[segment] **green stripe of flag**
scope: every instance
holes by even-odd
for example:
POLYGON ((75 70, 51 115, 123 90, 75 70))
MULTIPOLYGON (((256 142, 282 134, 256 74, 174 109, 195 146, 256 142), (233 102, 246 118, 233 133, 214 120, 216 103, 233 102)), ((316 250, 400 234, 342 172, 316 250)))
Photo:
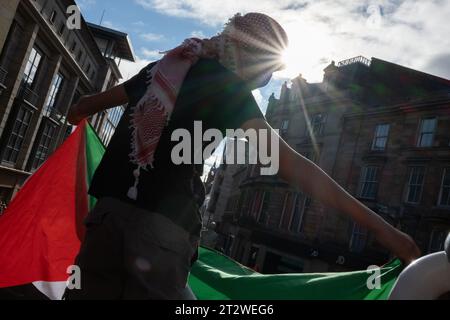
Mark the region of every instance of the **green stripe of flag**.
MULTIPOLYGON (((105 147, 92 127, 89 123, 86 127, 86 150, 87 172, 87 182, 89 187, 96 169, 98 166, 102 158, 105 151, 105 147)), ((94 196, 89 196, 89 209, 92 209, 94 207, 97 200, 94 196)))

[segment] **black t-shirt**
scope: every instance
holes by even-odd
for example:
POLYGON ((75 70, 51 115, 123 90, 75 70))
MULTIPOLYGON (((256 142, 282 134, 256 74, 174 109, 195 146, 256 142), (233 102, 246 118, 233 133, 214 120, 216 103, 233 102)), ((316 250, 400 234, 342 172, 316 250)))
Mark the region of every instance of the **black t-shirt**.
MULTIPOLYGON (((203 164, 174 164, 171 159, 172 148, 180 142, 171 140, 171 135, 174 130, 180 128, 187 129, 194 138, 194 121, 202 121, 203 132, 210 128, 220 129, 225 137, 225 129, 238 129, 245 121, 256 118, 264 118, 250 90, 238 76, 213 59, 200 59, 188 72, 181 88, 169 122, 162 134, 154 156, 153 169, 148 166, 148 171, 141 169, 138 186, 138 196, 136 200, 128 198, 127 191, 134 183, 133 171, 137 166, 130 161, 131 139, 130 116, 134 107, 146 91, 147 71, 154 67, 154 62, 144 68, 135 76, 123 84, 129 99, 129 103, 122 117, 95 173, 88 193, 97 198, 108 196, 117 198, 145 209, 163 214, 192 234, 200 235, 201 221, 199 210, 205 197, 203 185, 200 178, 203 170, 203 164)), ((203 143, 203 148, 209 143, 203 143)))

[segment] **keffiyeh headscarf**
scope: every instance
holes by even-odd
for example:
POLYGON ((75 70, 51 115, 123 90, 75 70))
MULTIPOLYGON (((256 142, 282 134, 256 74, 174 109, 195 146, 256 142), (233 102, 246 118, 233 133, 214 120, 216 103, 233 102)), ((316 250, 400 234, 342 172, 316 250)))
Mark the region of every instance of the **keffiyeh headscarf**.
POLYGON ((177 97, 186 75, 191 67, 201 58, 215 58, 223 65, 248 82, 250 86, 255 88, 262 85, 273 72, 280 68, 278 60, 281 50, 287 46, 287 37, 281 26, 274 20, 266 15, 258 13, 249 13, 243 16, 237 14, 227 23, 222 33, 215 37, 202 40, 195 38, 186 39, 181 45, 169 51, 147 72, 147 91, 133 109, 131 117, 131 124, 132 132, 130 161, 137 166, 133 172, 135 179, 134 185, 129 188, 127 196, 132 199, 137 199, 139 178, 141 169, 153 168, 154 155, 164 128, 168 123, 176 102, 177 97))

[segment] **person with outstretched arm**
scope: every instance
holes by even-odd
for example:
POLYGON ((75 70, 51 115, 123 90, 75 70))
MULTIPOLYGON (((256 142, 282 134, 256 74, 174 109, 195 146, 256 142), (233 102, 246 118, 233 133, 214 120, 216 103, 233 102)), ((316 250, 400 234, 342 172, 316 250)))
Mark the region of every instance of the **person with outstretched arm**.
MULTIPOLYGON (((279 177, 322 203, 350 216, 353 220, 373 233, 378 241, 407 264, 419 257, 420 251, 411 237, 393 227, 347 192, 315 164, 298 153, 279 137, 266 121, 250 91, 266 85, 274 72, 282 68, 281 54, 288 44, 287 36, 281 25, 265 14, 249 13, 232 17, 220 34, 209 39, 189 38, 178 47, 166 52, 161 60, 149 64, 131 79, 102 93, 83 97, 69 109, 68 121, 75 126, 83 119, 108 108, 126 104, 127 106, 92 180, 88 193, 99 200, 85 220, 87 231, 75 263, 81 268, 81 290, 66 290, 65 299, 186 299, 187 281, 192 263, 196 260, 201 228, 200 208, 205 197, 204 187, 200 178, 203 172, 203 162, 175 164, 171 157, 171 152, 176 143, 170 137, 175 130, 183 129, 193 135, 195 122, 201 121, 203 130, 214 128, 224 132, 228 129, 267 130, 275 134, 279 144, 279 177)), ((266 143, 270 150, 270 134, 266 143)))

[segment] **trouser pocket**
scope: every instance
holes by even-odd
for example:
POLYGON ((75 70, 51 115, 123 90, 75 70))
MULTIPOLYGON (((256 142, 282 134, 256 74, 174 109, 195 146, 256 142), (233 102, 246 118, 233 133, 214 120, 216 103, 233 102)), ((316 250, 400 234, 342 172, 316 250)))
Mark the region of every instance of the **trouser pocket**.
POLYGON ((180 299, 186 286, 190 270, 192 257, 195 251, 188 235, 185 231, 180 229, 170 221, 155 215, 154 213, 139 215, 134 215, 131 222, 127 227, 124 243, 125 247, 125 261, 128 277, 125 287, 125 298, 134 299, 180 299))

